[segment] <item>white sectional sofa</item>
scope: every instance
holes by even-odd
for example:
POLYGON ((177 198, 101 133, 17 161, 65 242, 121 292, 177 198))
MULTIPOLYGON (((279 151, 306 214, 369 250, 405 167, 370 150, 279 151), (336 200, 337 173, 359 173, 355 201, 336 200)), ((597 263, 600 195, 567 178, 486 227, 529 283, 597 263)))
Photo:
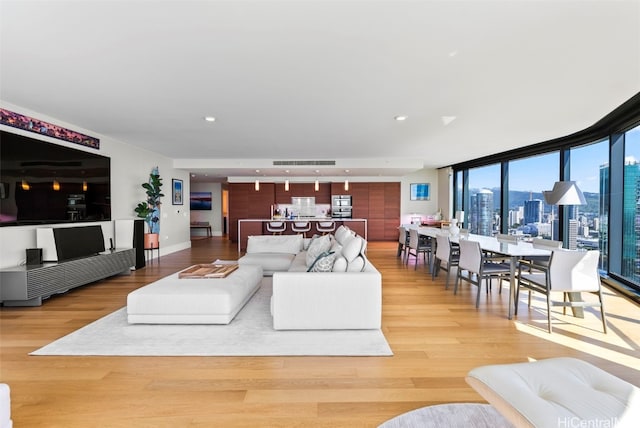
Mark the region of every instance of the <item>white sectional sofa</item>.
POLYGON ((382 284, 380 274, 365 256, 366 241, 342 225, 333 236, 327 235, 313 239, 303 239, 301 235, 259 236, 249 236, 247 254, 239 259, 239 264, 260 264, 266 276, 273 275, 273 293, 270 306, 275 330, 328 329, 381 329, 382 284))

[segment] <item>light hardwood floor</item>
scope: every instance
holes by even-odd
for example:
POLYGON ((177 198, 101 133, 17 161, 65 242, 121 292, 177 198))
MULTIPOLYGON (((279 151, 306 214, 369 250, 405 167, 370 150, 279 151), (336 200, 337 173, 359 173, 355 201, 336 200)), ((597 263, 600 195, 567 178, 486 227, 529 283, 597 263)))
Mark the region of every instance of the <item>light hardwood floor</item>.
MULTIPOLYGON (((465 284, 456 296, 444 287, 444 275, 433 282, 423 266, 406 268, 396 256, 396 243, 369 242, 368 257, 383 274, 383 331, 394 352, 394 357, 84 357, 29 356, 28 353, 125 305, 127 293, 152 281, 196 263, 237 258, 236 247, 222 237, 193 241, 193 248, 166 256, 141 270, 86 286, 49 299, 39 308, 0 308, 0 380, 11 385, 13 418, 16 427, 183 427, 272 426, 373 427, 396 415, 420 407, 439 403, 484 401, 464 381, 465 374, 474 367, 487 364, 519 362, 561 356, 582 358, 636 385, 640 385, 640 310, 636 305, 606 289, 605 297, 610 332, 603 335, 597 310, 587 309, 584 321, 554 311, 554 334, 546 334, 546 315, 538 309, 528 310, 522 296, 518 319, 507 320, 508 288, 499 294, 496 285, 488 296, 483 291, 480 308, 475 310, 475 288, 465 284)), ((534 297, 534 306, 541 307, 542 301, 534 297)))

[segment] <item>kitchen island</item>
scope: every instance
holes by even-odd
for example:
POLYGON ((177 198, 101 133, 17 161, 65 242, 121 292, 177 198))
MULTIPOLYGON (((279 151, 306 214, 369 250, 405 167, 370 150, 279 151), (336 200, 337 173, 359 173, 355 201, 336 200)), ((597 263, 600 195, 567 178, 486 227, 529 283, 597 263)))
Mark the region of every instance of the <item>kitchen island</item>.
POLYGON ((270 222, 279 221, 288 223, 287 229, 285 234, 295 234, 291 230, 290 223, 304 221, 309 221, 311 224, 311 230, 309 236, 316 232, 316 224, 320 222, 325 222, 332 221, 336 224, 336 228, 344 224, 367 240, 367 219, 361 218, 343 218, 321 217, 306 217, 304 218, 297 218, 289 219, 283 218, 261 219, 238 219, 238 226, 237 234, 238 242, 238 251, 239 253, 246 248, 247 237, 251 235, 256 235, 269 234, 266 231, 266 223, 270 222))

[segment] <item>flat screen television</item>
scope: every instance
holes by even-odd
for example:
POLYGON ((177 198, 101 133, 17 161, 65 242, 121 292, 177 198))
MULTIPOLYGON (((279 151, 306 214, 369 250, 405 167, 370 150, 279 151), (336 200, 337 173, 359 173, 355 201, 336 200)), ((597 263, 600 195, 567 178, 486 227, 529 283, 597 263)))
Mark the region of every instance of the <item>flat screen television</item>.
POLYGON ((110 173, 110 158, 86 151, 78 150, 5 131, 0 131, 0 226, 29 225, 105 221, 111 220, 110 173))

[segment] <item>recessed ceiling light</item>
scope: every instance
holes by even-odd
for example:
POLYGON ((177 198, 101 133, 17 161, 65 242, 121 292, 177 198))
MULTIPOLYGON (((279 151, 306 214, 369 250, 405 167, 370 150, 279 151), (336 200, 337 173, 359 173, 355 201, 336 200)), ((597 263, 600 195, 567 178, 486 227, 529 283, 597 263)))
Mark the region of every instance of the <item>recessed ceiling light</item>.
POLYGON ((454 51, 456 50, 449 52, 449 57, 455 57, 458 53, 458 51, 454 51))
POLYGON ((216 120, 215 117, 211 116, 205 116, 204 119, 205 121, 210 122, 214 122, 216 120))
POLYGON ((397 116, 396 116, 393 118, 397 121, 403 121, 407 119, 407 116, 399 115, 397 116))

